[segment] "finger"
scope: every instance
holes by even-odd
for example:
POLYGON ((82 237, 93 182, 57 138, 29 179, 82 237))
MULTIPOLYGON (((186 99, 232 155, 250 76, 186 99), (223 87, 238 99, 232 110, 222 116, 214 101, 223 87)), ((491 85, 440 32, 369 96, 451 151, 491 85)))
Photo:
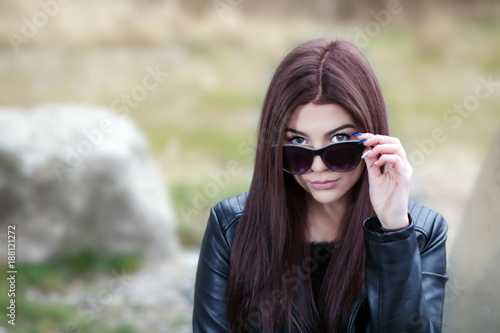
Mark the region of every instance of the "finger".
POLYGON ((365 146, 373 146, 379 144, 392 143, 397 144, 401 144, 399 139, 397 138, 384 135, 377 134, 375 135, 371 133, 361 133, 360 135, 354 136, 361 140, 364 139, 368 139, 365 143, 364 142, 365 146))
MULTIPOLYGON (((374 179, 381 176, 382 172, 380 168, 376 167, 370 167, 373 165, 377 165, 378 163, 378 159, 377 155, 373 154, 372 156, 371 151, 372 150, 366 150, 362 157, 364 159, 369 176, 369 178, 374 179)), ((379 165, 381 166, 384 164, 382 163, 379 165)))
MULTIPOLYGON (((407 163, 398 155, 384 154, 376 161, 370 165, 370 169, 374 169, 377 165, 379 167, 385 164, 387 165, 387 171, 392 172, 398 174, 408 180, 411 178, 411 169, 407 163)), ((378 169, 380 168, 375 168, 378 169)))
POLYGON ((380 154, 399 154, 403 159, 407 161, 406 153, 398 138, 382 135, 376 135, 369 133, 362 133, 357 136, 363 143, 366 147, 371 147, 374 153, 368 153, 371 155, 376 156, 380 154))
POLYGON ((370 133, 355 133, 351 135, 353 137, 351 138, 356 138, 360 140, 367 138, 370 138, 374 136, 374 134, 370 133))
POLYGON ((368 155, 369 156, 376 156, 386 154, 395 154, 401 156, 402 159, 406 160, 406 154, 402 146, 398 144, 379 144, 372 148, 371 151, 368 155))

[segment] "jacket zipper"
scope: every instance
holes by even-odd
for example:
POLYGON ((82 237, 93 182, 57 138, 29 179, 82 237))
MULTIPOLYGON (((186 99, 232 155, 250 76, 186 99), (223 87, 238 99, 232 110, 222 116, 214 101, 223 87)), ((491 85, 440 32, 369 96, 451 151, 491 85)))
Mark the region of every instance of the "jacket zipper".
POLYGON ((294 316, 293 315, 292 313, 292 320, 300 333, 303 333, 294 316))

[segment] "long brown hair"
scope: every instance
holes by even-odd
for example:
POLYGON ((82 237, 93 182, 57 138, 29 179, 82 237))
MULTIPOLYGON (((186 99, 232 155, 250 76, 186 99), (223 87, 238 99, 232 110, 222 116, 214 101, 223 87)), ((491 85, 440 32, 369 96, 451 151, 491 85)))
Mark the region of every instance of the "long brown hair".
POLYGON ((280 63, 270 83, 261 112, 254 172, 247 200, 233 241, 230 268, 226 293, 227 318, 231 332, 244 332, 256 328, 265 332, 271 331, 279 327, 292 327, 292 312, 297 313, 298 325, 306 326, 316 331, 340 331, 347 321, 357 294, 363 288, 365 256, 362 221, 374 213, 369 198, 367 173, 365 171, 349 193, 350 201, 342 221, 334 258, 329 265, 321 289, 317 308, 314 304, 308 270, 307 259, 310 255, 307 240, 308 231, 306 193, 293 178, 282 171, 282 148, 286 124, 290 115, 298 106, 312 102, 319 104, 337 103, 345 108, 351 115, 361 131, 388 135, 386 108, 378 82, 369 64, 359 50, 349 42, 339 40, 331 41, 321 39, 307 42, 292 50, 280 63))

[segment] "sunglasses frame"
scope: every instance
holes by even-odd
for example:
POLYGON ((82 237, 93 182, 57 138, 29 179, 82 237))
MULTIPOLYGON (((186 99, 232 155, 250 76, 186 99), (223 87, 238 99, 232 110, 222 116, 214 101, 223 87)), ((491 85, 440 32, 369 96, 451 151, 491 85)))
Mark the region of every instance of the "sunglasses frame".
POLYGON ((326 146, 319 149, 314 149, 306 147, 295 145, 283 145, 283 164, 285 163, 285 155, 284 150, 285 152, 286 147, 292 147, 304 150, 309 154, 310 162, 309 167, 305 171, 298 173, 294 173, 289 171, 285 169, 284 164, 283 166, 283 170, 288 173, 294 175, 299 175, 309 171, 312 166, 315 156, 319 155, 326 166, 331 170, 338 172, 346 172, 350 171, 354 169, 358 166, 361 161, 361 157, 365 148, 362 141, 347 141, 341 142, 331 144, 326 146), (350 145, 354 146, 358 149, 359 155, 357 163, 351 168, 347 170, 338 170, 334 169, 328 165, 325 161, 323 157, 324 152, 333 147, 337 147, 340 145, 350 145))

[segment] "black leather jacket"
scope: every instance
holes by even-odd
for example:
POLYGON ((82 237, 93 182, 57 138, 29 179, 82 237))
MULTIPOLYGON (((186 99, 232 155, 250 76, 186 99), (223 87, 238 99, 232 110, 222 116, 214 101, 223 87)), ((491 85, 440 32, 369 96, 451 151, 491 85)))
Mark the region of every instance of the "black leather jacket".
MULTIPOLYGON (((436 212, 410 200, 408 211, 412 218, 411 226, 403 230, 386 234, 381 233, 379 220, 375 217, 368 218, 363 224, 366 248, 365 293, 360 293, 354 304, 346 332, 385 332, 389 333, 412 332, 441 332, 441 326, 446 279, 446 251, 445 247, 447 227, 445 220, 436 212)), ((196 279, 194 303, 193 332, 228 332, 225 305, 225 292, 230 262, 232 241, 246 200, 246 193, 222 201, 212 208, 201 248, 196 279)), ((291 318, 295 324, 293 328, 277 330, 277 332, 308 332, 307 328, 299 328, 297 324, 300 320, 295 316, 291 318)))

